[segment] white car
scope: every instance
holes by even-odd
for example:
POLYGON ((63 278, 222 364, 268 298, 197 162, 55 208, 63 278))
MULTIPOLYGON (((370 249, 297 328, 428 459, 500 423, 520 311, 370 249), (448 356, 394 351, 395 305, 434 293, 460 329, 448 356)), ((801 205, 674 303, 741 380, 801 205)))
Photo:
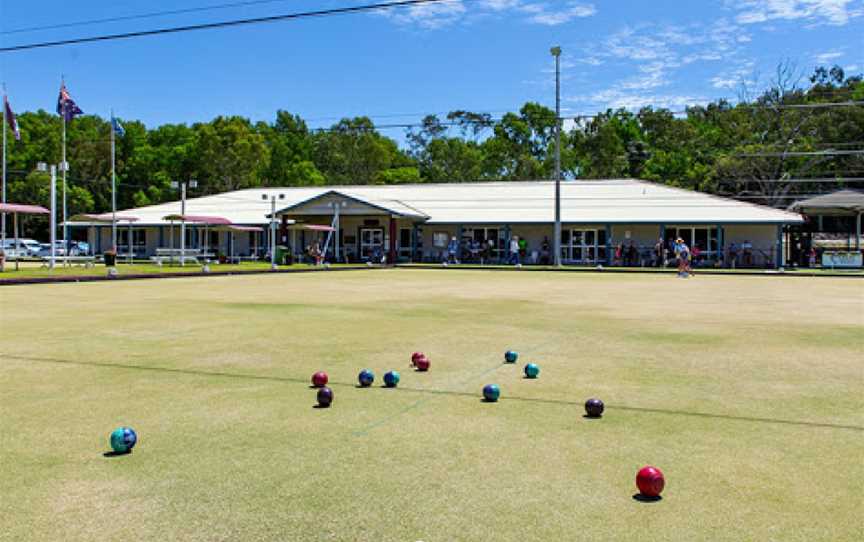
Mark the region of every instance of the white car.
POLYGON ((14 239, 7 238, 2 248, 7 258, 25 258, 36 257, 41 247, 39 243, 32 239, 18 239, 16 248, 16 240, 14 239))

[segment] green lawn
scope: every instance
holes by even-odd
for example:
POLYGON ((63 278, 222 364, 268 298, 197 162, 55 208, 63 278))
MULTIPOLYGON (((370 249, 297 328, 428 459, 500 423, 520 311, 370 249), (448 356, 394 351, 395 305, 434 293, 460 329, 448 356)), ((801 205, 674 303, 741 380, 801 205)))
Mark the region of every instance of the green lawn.
POLYGON ((499 273, 396 269, 367 271, 0 287, 0 540, 190 540, 367 540, 372 541, 683 540, 861 540, 864 535, 864 281, 851 279, 711 276, 682 280, 670 275, 581 273, 499 273), (649 463, 663 469, 668 484, 662 501, 647 504, 633 499, 635 471, 649 463), (141 440, 132 455, 106 458, 109 432, 120 424, 135 427, 141 440), (309 378, 315 370, 328 370, 336 397, 331 409, 315 409, 309 378), (593 395, 604 399, 608 409, 602 420, 583 419, 582 402, 593 395), (406 365, 413 350, 424 350, 433 360, 430 373, 412 373, 406 365), (483 384, 500 384, 502 401, 488 405, 479 399, 483 384), (372 389, 355 388, 357 371, 372 367, 378 379, 372 389), (388 368, 403 372, 398 390, 378 387, 388 368), (542 366, 538 381, 520 378, 526 360, 542 366), (501 363, 508 347, 521 352, 517 366, 501 363))
MULTIPOLYGON (((41 263, 29 262, 22 262, 17 271, 13 263, 7 265, 5 271, 0 274, 0 279, 21 279, 63 277, 85 277, 96 276, 103 277, 107 275, 107 267, 101 263, 89 268, 80 265, 64 266, 59 261, 54 269, 43 267, 41 263)), ((187 263, 184 267, 178 264, 161 266, 150 263, 136 263, 130 264, 119 262, 116 267, 120 276, 127 275, 146 274, 150 275, 181 274, 196 274, 202 271, 203 264, 193 264, 187 263)), ((245 262, 240 264, 227 264, 209 263, 209 269, 212 274, 260 271, 270 270, 270 262, 245 262)), ((305 264, 297 264, 288 266, 279 266, 279 269, 310 269, 315 266, 305 264)), ((345 267, 341 264, 334 267, 345 267)))

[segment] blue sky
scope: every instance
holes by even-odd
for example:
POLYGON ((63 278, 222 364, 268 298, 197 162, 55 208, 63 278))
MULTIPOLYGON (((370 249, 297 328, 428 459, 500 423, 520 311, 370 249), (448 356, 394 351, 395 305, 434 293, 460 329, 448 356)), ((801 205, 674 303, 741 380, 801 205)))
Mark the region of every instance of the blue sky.
MULTIPOLYGON (((83 111, 107 116, 112 106, 120 117, 141 119, 148 125, 208 120, 218 115, 242 115, 257 120, 271 120, 278 108, 300 114, 316 127, 328 125, 343 116, 370 115, 379 123, 415 122, 424 114, 460 109, 498 113, 515 109, 528 100, 554 105, 554 86, 550 45, 562 45, 564 113, 591 113, 610 107, 664 106, 674 109, 723 97, 736 100, 743 88, 759 89, 769 82, 779 61, 789 60, 805 75, 818 64, 838 64, 853 73, 864 72, 864 0, 454 0, 448 3, 380 14, 353 15, 0 54, 0 73, 16 111, 54 108, 61 73, 83 111)), ((152 0, 147 2, 78 0, 33 1, 0 3, 0 41, 5 46, 23 43, 365 3, 357 0, 278 0, 235 8, 51 30, 9 33, 22 28, 229 3, 242 0, 152 0)), ((401 139, 400 130, 386 133, 401 139)))

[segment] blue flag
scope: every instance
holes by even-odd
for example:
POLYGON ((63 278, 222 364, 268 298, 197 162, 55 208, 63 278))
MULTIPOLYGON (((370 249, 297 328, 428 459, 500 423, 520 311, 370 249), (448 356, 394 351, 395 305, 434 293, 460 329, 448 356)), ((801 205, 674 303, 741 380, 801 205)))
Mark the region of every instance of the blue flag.
POLYGON ((114 132, 117 136, 122 137, 125 135, 125 130, 119 120, 113 117, 112 116, 111 122, 114 132))
POLYGON ((65 81, 61 86, 56 110, 58 114, 64 117, 67 122, 71 121, 75 116, 83 114, 83 112, 77 105, 71 97, 65 86, 65 81))

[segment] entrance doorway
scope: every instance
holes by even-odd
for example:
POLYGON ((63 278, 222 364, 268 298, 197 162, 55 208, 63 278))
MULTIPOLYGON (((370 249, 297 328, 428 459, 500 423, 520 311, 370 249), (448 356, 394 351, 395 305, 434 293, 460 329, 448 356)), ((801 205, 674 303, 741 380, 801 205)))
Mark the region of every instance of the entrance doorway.
POLYGON ((359 251, 360 259, 364 261, 372 259, 380 260, 384 253, 384 232, 383 228, 361 228, 359 232, 359 251))

